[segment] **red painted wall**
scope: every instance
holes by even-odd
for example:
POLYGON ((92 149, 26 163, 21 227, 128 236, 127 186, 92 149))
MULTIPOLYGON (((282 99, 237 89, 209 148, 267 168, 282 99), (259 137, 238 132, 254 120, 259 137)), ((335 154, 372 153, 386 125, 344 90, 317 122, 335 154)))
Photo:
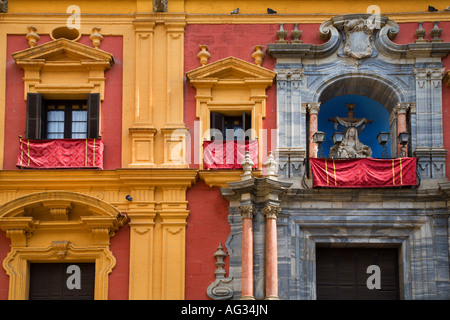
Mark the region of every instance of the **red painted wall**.
POLYGON ((126 224, 111 238, 110 245, 110 249, 116 259, 116 265, 109 277, 108 296, 109 300, 128 300, 129 294, 129 272, 130 228, 128 224, 126 224))
MULTIPOLYGON (((8 298, 9 286, 9 277, 8 277, 4 268, 1 268, 0 273, 0 300, 7 300, 8 298)), ((10 241, 6 236, 5 232, 1 231, 0 232, 0 261, 2 264, 7 255, 10 251, 10 241)))
MULTIPOLYGON (((221 197, 219 188, 210 188, 202 181, 200 181, 187 191, 188 210, 190 214, 187 220, 186 239, 186 272, 185 277, 186 281, 185 296, 186 300, 202 300, 211 299, 207 296, 206 289, 215 279, 216 261, 214 255, 220 242, 226 253, 225 243, 230 232, 230 226, 227 219, 229 202, 221 197)), ((225 258, 227 275, 228 275, 229 257, 225 258)))
MULTIPOLYGON (((99 48, 112 54, 114 58, 115 63, 110 70, 106 71, 105 98, 102 104, 102 135, 105 143, 104 158, 104 169, 115 169, 121 167, 121 143, 122 109, 122 94, 123 42, 122 37, 111 37, 105 36, 99 48)), ((23 80, 24 72, 16 64, 11 54, 29 48, 25 35, 8 35, 7 40, 6 90, 5 136, 4 157, 4 170, 16 170, 16 164, 19 147, 18 138, 19 135, 26 136, 26 102, 24 99, 24 87, 23 80)), ((42 35, 37 45, 41 45, 51 40, 48 35, 42 35)), ((88 36, 83 36, 79 42, 92 47, 92 44, 88 36)))

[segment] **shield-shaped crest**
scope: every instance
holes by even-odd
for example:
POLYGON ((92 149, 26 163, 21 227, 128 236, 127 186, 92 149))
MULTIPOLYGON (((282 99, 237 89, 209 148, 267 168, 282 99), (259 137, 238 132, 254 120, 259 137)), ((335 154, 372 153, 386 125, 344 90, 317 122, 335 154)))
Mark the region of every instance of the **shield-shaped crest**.
POLYGON ((354 58, 359 59, 369 57, 373 54, 373 49, 371 43, 371 38, 373 30, 370 23, 360 17, 359 19, 354 19, 346 22, 344 26, 346 41, 343 53, 354 58))

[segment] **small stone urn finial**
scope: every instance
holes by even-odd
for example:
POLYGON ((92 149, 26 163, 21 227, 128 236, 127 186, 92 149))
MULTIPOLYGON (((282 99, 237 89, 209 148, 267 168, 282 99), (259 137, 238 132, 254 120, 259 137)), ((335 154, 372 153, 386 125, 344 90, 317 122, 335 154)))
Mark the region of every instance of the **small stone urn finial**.
POLYGON ((98 32, 102 29, 99 27, 94 27, 92 30, 93 32, 90 37, 90 39, 92 42, 94 47, 97 49, 99 48, 100 44, 103 39, 103 36, 98 32))
POLYGON ((424 29, 423 28, 423 23, 421 22, 419 22, 419 28, 416 30, 415 35, 416 33, 416 38, 415 43, 425 43, 428 41, 425 39, 424 38, 426 34, 426 30, 424 29))
POLYGON ((211 56, 211 54, 206 50, 208 50, 208 46, 206 45, 199 45, 199 46, 201 50, 197 55, 197 56, 199 59, 202 66, 206 65, 208 61, 211 56))
POLYGON ((254 51, 256 51, 252 54, 252 58, 255 60, 255 64, 259 66, 261 66, 263 60, 265 56, 264 52, 262 50, 263 46, 261 45, 257 45, 254 47, 254 51))
POLYGON ((269 178, 276 178, 278 175, 276 173, 278 163, 276 161, 272 151, 270 151, 267 159, 265 163, 264 164, 265 171, 265 176, 269 178))
POLYGON ((292 43, 303 43, 303 41, 301 40, 299 40, 302 35, 302 30, 298 30, 298 24, 295 24, 294 30, 291 31, 291 35, 293 39, 291 42, 292 43))
POLYGON ((37 33, 36 35, 37 28, 34 26, 29 26, 28 29, 29 33, 26 36, 27 41, 28 39, 28 43, 31 48, 36 46, 37 41, 41 38, 40 37, 37 33))
POLYGON ((289 43, 287 42, 289 41, 285 40, 287 33, 287 31, 283 29, 283 24, 280 24, 280 28, 276 33, 278 40, 274 41, 277 43, 289 43))
POLYGON ((441 36, 443 30, 439 28, 438 23, 438 21, 436 21, 435 20, 433 29, 431 29, 430 34, 431 34, 433 38, 429 41, 432 42, 443 42, 443 39, 438 38, 441 36))
POLYGON ((252 174, 251 176, 252 169, 254 165, 253 161, 251 160, 250 153, 251 152, 247 151, 244 159, 241 164, 242 167, 244 172, 242 176, 241 174, 242 180, 246 180, 251 179, 252 174))

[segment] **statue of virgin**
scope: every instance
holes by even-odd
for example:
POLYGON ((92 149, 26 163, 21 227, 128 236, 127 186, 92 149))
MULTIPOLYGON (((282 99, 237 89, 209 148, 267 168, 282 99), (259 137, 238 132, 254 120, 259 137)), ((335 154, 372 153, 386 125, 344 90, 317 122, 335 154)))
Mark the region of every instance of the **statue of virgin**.
POLYGON ((358 134, 358 130, 354 127, 349 127, 346 131, 343 139, 341 143, 333 146, 330 149, 329 158, 362 158, 371 157, 372 151, 370 147, 365 145, 359 141, 358 134))

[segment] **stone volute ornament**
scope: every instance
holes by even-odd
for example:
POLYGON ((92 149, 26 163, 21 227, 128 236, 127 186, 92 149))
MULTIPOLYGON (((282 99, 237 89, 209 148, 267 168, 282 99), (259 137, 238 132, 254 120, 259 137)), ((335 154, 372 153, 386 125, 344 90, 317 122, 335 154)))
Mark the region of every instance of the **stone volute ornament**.
POLYGON ((208 46, 206 45, 199 45, 201 51, 197 54, 198 59, 199 59, 202 66, 205 66, 208 62, 208 61, 211 56, 211 54, 206 50, 208 50, 208 46))
POLYGON ((371 56, 373 52, 373 49, 371 45, 371 37, 373 32, 373 28, 370 22, 362 18, 354 19, 345 22, 344 27, 344 31, 346 39, 345 46, 343 52, 346 55, 358 59, 366 58, 371 56))
POLYGON ((26 36, 26 38, 30 47, 31 48, 35 47, 37 42, 40 38, 40 36, 36 33, 37 29, 35 26, 29 26, 28 29, 29 32, 28 33, 26 36))
POLYGON ((225 277, 226 273, 225 269, 223 268, 225 265, 224 259, 225 259, 227 255, 222 249, 223 249, 220 242, 218 248, 214 255, 216 259, 216 264, 217 270, 213 273, 215 274, 216 280, 208 286, 207 291, 208 296, 212 299, 217 300, 225 300, 233 298, 234 293, 233 289, 229 286, 234 277, 225 277))
POLYGON ((261 66, 263 60, 265 56, 264 52, 262 50, 263 46, 261 45, 256 45, 254 48, 254 54, 253 52, 252 57, 255 61, 255 64, 259 66, 261 66))

